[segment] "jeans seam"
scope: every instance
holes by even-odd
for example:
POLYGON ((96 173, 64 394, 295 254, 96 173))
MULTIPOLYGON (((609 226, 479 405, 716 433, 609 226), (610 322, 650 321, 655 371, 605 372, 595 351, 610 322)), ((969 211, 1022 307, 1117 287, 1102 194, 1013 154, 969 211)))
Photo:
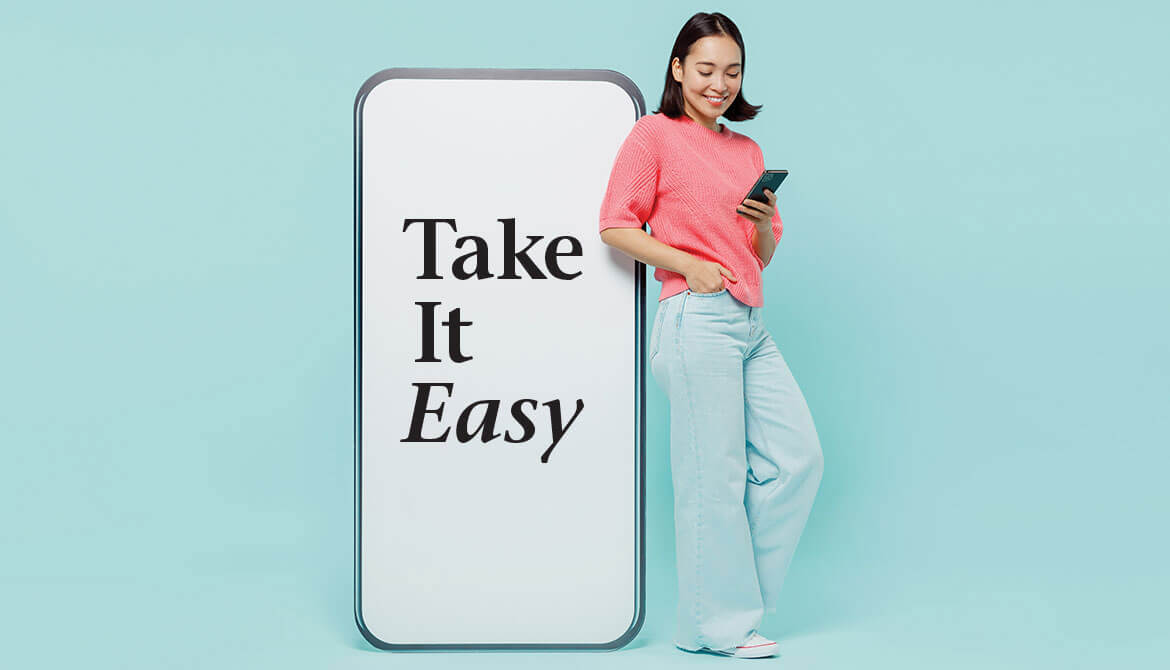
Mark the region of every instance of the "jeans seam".
POLYGON ((651 347, 651 351, 647 362, 652 367, 655 358, 659 352, 660 347, 659 343, 661 339, 661 330, 665 315, 665 307, 659 304, 656 314, 655 322, 652 328, 651 347))
MULTIPOLYGON (((766 506, 767 501, 780 489, 783 488, 791 476, 781 465, 773 463, 777 470, 777 474, 772 480, 773 485, 758 504, 761 508, 766 506)), ((757 426, 756 434, 765 434, 759 421, 750 410, 747 412, 748 424, 757 426)), ((756 526, 749 514, 748 520, 749 524, 749 530, 754 532, 756 526)), ((761 451, 759 445, 755 445, 756 451, 761 451)), ((765 482, 756 486, 762 486, 769 483, 765 482)))
MULTIPOLYGON (((695 481, 696 520, 695 535, 695 591, 693 615, 697 625, 701 620, 701 610, 702 594, 700 578, 701 572, 702 553, 701 549, 702 503, 701 485, 702 469, 699 459, 700 450, 696 444, 693 397, 687 377, 685 353, 684 348, 681 344, 681 322, 687 296, 684 296, 679 315, 679 327, 676 331, 675 336, 681 371, 681 382, 687 396, 688 416, 688 444, 694 461, 695 481)), ((696 634, 698 643, 702 646, 704 641, 702 630, 697 628, 696 634)))
MULTIPOLYGON (((745 390, 745 406, 746 410, 745 433, 750 432, 751 427, 758 424, 756 419, 750 408, 750 402, 748 399, 746 389, 745 390)), ((748 514, 748 520, 749 530, 754 538, 755 525, 753 521, 752 515, 748 514)), ((747 468, 751 468, 750 461, 747 468)), ((759 451, 759 447, 755 446, 756 450, 759 451)), ((754 473, 754 468, 753 473, 758 477, 758 473, 754 473)), ((753 485, 749 481, 748 486, 753 485)))

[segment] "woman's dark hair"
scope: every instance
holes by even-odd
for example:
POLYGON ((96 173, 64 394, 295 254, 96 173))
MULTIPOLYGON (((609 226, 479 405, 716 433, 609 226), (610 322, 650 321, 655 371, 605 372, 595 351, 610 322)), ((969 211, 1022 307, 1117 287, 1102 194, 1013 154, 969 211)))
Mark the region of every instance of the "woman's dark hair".
MULTIPOLYGON (((676 56, 683 65, 693 43, 705 37, 719 35, 726 35, 733 39, 739 47, 741 54, 741 73, 746 67, 746 54, 742 37, 736 25, 730 18, 719 12, 709 13, 699 12, 690 17, 679 32, 667 64, 664 88, 658 109, 653 113, 662 113, 671 118, 676 118, 685 113, 681 83, 674 80, 672 73, 672 63, 676 56)), ((752 105, 745 101, 742 84, 737 96, 722 116, 731 121, 742 121, 754 118, 761 109, 763 105, 752 105)))

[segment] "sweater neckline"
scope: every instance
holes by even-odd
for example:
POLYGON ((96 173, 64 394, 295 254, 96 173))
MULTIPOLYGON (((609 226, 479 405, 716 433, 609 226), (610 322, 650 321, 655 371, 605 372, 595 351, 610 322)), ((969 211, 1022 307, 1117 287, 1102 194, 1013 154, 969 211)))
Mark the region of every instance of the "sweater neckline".
POLYGON ((683 111, 678 119, 685 123, 692 126, 697 130, 701 131, 705 134, 717 138, 721 138, 730 137, 731 131, 722 123, 719 124, 723 131, 715 131, 703 126, 683 111))

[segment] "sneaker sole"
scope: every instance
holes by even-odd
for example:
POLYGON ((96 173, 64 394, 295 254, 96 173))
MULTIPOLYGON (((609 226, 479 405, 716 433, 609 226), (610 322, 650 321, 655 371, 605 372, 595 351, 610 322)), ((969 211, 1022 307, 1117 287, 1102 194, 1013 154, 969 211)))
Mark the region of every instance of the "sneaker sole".
MULTIPOLYGON (((777 646, 775 642, 749 646, 741 646, 736 648, 734 652, 712 649, 704 647, 699 649, 699 652, 703 652, 739 658, 760 658, 774 656, 777 646)), ((680 650, 687 651, 691 651, 679 647, 680 650)))
POLYGON ((738 647, 732 655, 738 658, 761 658, 775 655, 775 651, 777 646, 775 642, 756 645, 738 647))

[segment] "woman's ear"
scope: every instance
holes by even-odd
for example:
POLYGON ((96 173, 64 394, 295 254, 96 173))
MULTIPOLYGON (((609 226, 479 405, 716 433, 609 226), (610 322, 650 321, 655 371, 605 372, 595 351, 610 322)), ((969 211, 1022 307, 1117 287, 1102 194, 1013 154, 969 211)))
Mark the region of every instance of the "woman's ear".
POLYGON ((676 82, 681 83, 682 77, 682 67, 679 60, 676 56, 672 61, 671 68, 673 77, 676 82))

